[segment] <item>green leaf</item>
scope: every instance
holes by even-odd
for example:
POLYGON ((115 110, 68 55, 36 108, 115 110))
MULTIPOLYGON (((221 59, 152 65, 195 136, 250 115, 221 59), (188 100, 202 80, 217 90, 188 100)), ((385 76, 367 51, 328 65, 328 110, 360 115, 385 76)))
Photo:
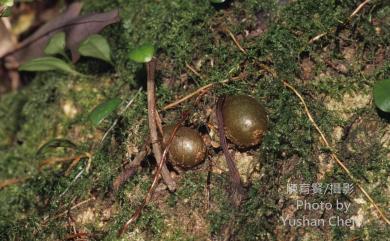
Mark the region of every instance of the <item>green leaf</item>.
POLYGON ((7 6, 8 7, 12 7, 14 3, 14 0, 4 0, 0 1, 1 4, 7 6))
POLYGON ((65 49, 65 33, 63 32, 59 32, 55 34, 50 38, 48 43, 45 49, 44 48, 44 53, 48 55, 63 54, 65 49))
POLYGON ((132 60, 139 63, 144 63, 148 62, 152 59, 155 52, 155 50, 154 46, 148 43, 146 43, 131 51, 129 56, 131 60, 132 60))
POLYGON ((92 35, 82 42, 79 47, 78 50, 79 53, 84 56, 97 58, 107 62, 112 63, 111 58, 111 50, 109 45, 107 41, 103 36, 97 34, 93 35, 92 35))
POLYGON ((19 70, 22 71, 30 71, 37 72, 44 71, 59 70, 68 73, 77 75, 81 75, 77 71, 73 69, 73 67, 64 61, 58 58, 52 57, 43 57, 41 58, 33 59, 21 65, 20 64, 19 70))
POLYGON ((390 114, 390 79, 386 79, 376 83, 374 86, 373 92, 375 105, 381 110, 385 112, 389 112, 390 114))
POLYGON ((114 111, 117 109, 121 102, 121 99, 117 98, 113 98, 106 101, 95 107, 93 111, 90 113, 89 118, 93 125, 96 126, 100 124, 102 120, 112 113, 114 111))
POLYGON ((50 140, 41 146, 38 150, 36 154, 38 156, 43 153, 46 149, 51 148, 63 147, 68 148, 73 148, 74 150, 78 146, 71 141, 67 139, 52 139, 50 140))
POLYGON ((210 0, 211 3, 223 3, 227 0, 210 0))

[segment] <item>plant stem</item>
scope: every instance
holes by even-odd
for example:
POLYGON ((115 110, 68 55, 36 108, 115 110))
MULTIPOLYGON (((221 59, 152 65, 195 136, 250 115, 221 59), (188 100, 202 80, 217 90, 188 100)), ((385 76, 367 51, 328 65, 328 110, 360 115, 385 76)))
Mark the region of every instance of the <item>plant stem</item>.
POLYGON ((230 179, 232 186, 232 201, 234 205, 238 207, 245 198, 246 192, 242 184, 239 172, 232 157, 229 152, 227 145, 226 138, 224 130, 224 122, 222 112, 222 108, 224 103, 225 97, 223 96, 218 98, 217 107, 216 114, 217 112, 218 129, 221 146, 226 160, 229 171, 230 179))
MULTIPOLYGON (((155 92, 155 73, 156 63, 155 59, 153 59, 146 64, 147 72, 147 92, 148 112, 148 116, 150 135, 152 146, 153 152, 158 165, 161 160, 162 153, 160 144, 158 138, 157 132, 156 115, 157 109, 156 111, 155 92)), ((176 188, 176 184, 171 177, 169 172, 165 164, 164 164, 161 171, 162 177, 165 183, 170 191, 174 191, 176 188)))

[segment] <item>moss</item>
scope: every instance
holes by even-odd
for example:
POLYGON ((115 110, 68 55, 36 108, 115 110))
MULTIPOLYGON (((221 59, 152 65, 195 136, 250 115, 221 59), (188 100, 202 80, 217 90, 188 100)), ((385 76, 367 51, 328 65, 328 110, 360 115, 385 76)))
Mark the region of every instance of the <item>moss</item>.
MULTIPOLYGON (((248 200, 238 209, 232 210, 228 195, 229 183, 226 174, 213 174, 211 188, 211 210, 207 213, 203 210, 205 203, 204 188, 207 176, 204 166, 180 176, 178 191, 173 194, 164 194, 148 206, 135 226, 126 234, 128 239, 167 240, 198 240, 198 234, 181 227, 171 228, 166 220, 175 216, 172 212, 181 207, 183 217, 192 211, 207 223, 203 226, 212 237, 221 238, 230 227, 233 239, 242 240, 281 240, 277 233, 284 207, 279 206, 281 199, 288 199, 283 191, 288 181, 315 182, 321 167, 317 155, 330 153, 319 145, 319 137, 304 113, 299 101, 294 94, 284 87, 282 81, 287 80, 303 94, 313 115, 326 136, 331 140, 334 127, 347 127, 353 120, 343 120, 338 113, 327 110, 323 104, 323 97, 340 98, 344 93, 362 91, 369 93, 376 80, 385 78, 390 73, 388 60, 377 63, 378 50, 388 45, 388 27, 385 23, 388 10, 383 1, 374 1, 350 22, 347 18, 357 5, 357 1, 294 1, 288 4, 281 1, 235 1, 227 8, 214 7, 207 1, 139 1, 118 1, 86 1, 83 12, 96 12, 119 7, 123 21, 104 30, 102 34, 108 38, 113 50, 114 68, 92 59, 83 59, 76 65, 80 71, 89 74, 91 78, 77 78, 55 73, 37 74, 23 90, 0 97, 0 171, 2 178, 30 176, 25 183, 0 190, 0 240, 43 240, 64 239, 68 232, 65 218, 56 219, 45 225, 41 224, 44 218, 56 215, 61 210, 93 196, 114 212, 102 228, 95 223, 80 225, 84 231, 96 234, 95 240, 121 240, 116 237, 117 231, 130 217, 141 202, 151 182, 153 165, 149 163, 116 194, 112 193, 112 181, 117 176, 128 153, 128 145, 141 147, 147 135, 146 111, 146 96, 143 90, 131 107, 125 112, 108 138, 100 145, 102 136, 117 116, 113 114, 95 129, 87 121, 88 113, 103 100, 117 96, 126 101, 130 100, 140 86, 144 86, 144 66, 128 61, 128 51, 144 42, 153 42, 157 47, 158 71, 157 76, 158 88, 157 95, 159 108, 180 96, 206 84, 241 75, 242 79, 219 85, 209 91, 195 109, 191 100, 174 110, 161 112, 166 123, 173 123, 183 110, 202 113, 203 109, 213 108, 216 96, 224 94, 249 94, 262 101, 268 110, 270 127, 261 146, 250 151, 261 158, 262 175, 248 188, 248 200), (68 176, 64 175, 68 163, 47 166, 43 171, 36 170, 42 159, 60 155, 79 155, 85 152, 93 153, 90 171, 77 176, 88 165, 85 158, 77 164, 68 176), (61 148, 52 149, 39 159, 35 154, 40 146, 52 138, 68 138, 79 145, 77 151, 61 148), (315 60, 315 80, 304 82, 297 79, 301 73, 300 60, 308 56, 315 60), (345 75, 330 70, 323 58, 328 58, 352 67, 345 75), (264 19, 267 30, 261 35, 253 38, 245 37, 245 30, 255 30, 264 19), (227 28, 234 34, 249 54, 243 55, 225 31, 227 28), (347 60, 341 51, 347 46, 357 50, 353 61, 347 60), (187 70, 186 63, 199 67, 202 79, 187 70), (378 68, 368 74, 362 72, 366 64, 374 64, 378 68), (309 43, 310 39, 323 32, 329 33, 314 44, 309 43), (174 85, 167 87, 165 79, 172 79, 174 85), (270 74, 263 65, 275 71, 277 75, 270 74), (379 35, 374 28, 379 26, 383 29, 379 35), (72 111, 68 112, 63 109, 66 104, 72 111)), ((369 190, 384 208, 390 202, 385 194, 388 171, 387 150, 378 142, 373 142, 367 153, 356 153, 344 159, 354 174, 369 184, 376 183, 376 187, 369 190), (360 154, 369 155, 369 161, 361 162, 360 154)), ((365 239, 385 239, 389 233, 375 220, 356 230, 341 227, 329 229, 334 239, 348 239, 356 236, 365 239)), ((344 173, 336 166, 324 177, 323 182, 349 182, 344 173)), ((356 116, 371 115, 377 122, 379 118, 371 105, 351 112, 356 116)), ((304 230, 317 240, 325 231, 313 228, 304 230)), ((344 197, 329 197, 321 196, 309 200, 331 200, 344 197)), ((204 124, 195 114, 191 117, 199 127, 204 124)), ((339 140, 338 147, 342 151, 343 140, 339 140)))

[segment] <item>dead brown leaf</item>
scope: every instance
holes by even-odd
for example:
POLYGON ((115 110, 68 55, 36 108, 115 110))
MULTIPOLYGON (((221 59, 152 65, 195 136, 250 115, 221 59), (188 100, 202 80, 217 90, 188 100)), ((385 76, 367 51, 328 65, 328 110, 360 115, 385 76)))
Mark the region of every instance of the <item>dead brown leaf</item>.
POLYGON ((79 59, 80 56, 77 51, 79 44, 89 36, 95 34, 99 32, 108 25, 118 22, 120 19, 119 15, 119 11, 117 9, 109 12, 97 14, 91 14, 79 17, 75 19, 68 24, 71 26, 66 28, 67 40, 67 44, 66 42, 67 47, 71 50, 72 56, 72 61, 75 62, 79 59))
POLYGON ((6 57, 6 62, 12 60, 19 64, 21 64, 29 60, 43 56, 44 56, 44 50, 51 36, 58 32, 64 31, 66 34, 67 47, 71 50, 73 62, 76 62, 80 57, 76 50, 81 42, 91 35, 99 32, 108 25, 115 23, 119 21, 119 12, 117 9, 104 13, 93 13, 82 16, 78 16, 82 7, 81 3, 72 3, 66 11, 51 21, 45 24, 32 35, 19 44, 17 48, 9 51, 7 54, 0 57, 6 57))
POLYGON ((2 56, 10 49, 14 49, 16 46, 16 40, 12 33, 11 33, 9 24, 7 18, 1 18, 0 21, 0 56, 2 56))
MULTIPOLYGON (((67 10, 51 21, 45 24, 40 28, 36 32, 20 43, 18 45, 16 49, 9 49, 6 55, 10 55, 15 58, 18 63, 22 63, 31 59, 44 55, 43 51, 50 37, 60 30, 67 22, 74 18, 78 16, 81 10, 82 5, 79 3, 72 3, 67 9, 67 10)), ((5 55, 0 55, 0 57, 4 57, 5 55)))

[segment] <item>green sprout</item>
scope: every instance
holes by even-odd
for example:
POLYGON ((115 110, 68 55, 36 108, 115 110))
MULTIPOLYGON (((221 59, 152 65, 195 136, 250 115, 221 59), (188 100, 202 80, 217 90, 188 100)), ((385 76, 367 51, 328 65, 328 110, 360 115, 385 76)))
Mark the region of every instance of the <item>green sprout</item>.
POLYGON ((153 45, 149 43, 146 43, 131 51, 129 55, 130 59, 138 63, 146 63, 151 61, 155 52, 155 49, 153 45))
POLYGON ((390 79, 386 79, 376 83, 373 90, 374 102, 375 104, 378 108, 379 109, 384 112, 390 113, 390 79))

